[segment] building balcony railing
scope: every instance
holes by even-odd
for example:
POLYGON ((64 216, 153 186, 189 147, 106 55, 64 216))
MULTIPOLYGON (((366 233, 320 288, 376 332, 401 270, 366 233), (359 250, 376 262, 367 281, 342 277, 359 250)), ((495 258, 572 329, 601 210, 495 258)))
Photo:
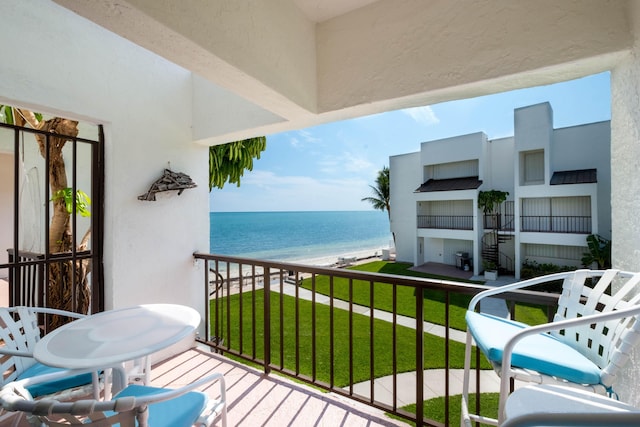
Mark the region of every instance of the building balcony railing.
POLYGON ((443 229, 466 230, 473 230, 473 215, 417 215, 417 228, 443 229))
POLYGON ((514 231, 514 218, 515 218, 513 214, 496 214, 492 215, 483 215, 483 228, 487 230, 514 231))
MULTIPOLYGON (((396 415, 419 425, 457 425, 461 414, 452 412, 449 399, 461 399, 451 391, 458 389, 465 335, 464 314, 471 296, 486 288, 478 285, 336 268, 328 268, 217 255, 196 253, 194 258, 206 262, 203 296, 207 302, 205 335, 200 341, 212 347, 214 351, 242 359, 262 367, 265 374, 276 372, 396 415), (433 397, 424 390, 439 390, 438 397, 444 397, 443 413, 430 413, 422 403, 433 397), (415 404, 415 413, 402 406, 408 393, 415 404), (391 392, 381 392, 383 377, 391 392), (413 373, 411 383, 406 383, 407 373, 413 373)), ((536 292, 516 292, 504 296, 528 303, 547 305, 547 312, 555 312, 556 295, 536 292)), ((481 379, 481 368, 490 368, 476 353, 476 381, 478 393, 492 391, 481 379)))
MULTIPOLYGON (((568 233, 587 234, 592 234, 592 220, 591 216, 539 216, 527 215, 520 217, 520 231, 531 232, 568 233)), ((473 230, 473 216, 447 215, 417 215, 417 227, 431 229, 473 230)), ((491 229, 495 229, 503 231, 514 231, 514 221, 515 217, 512 215, 485 215, 483 218, 483 226, 485 230, 491 229)))
POLYGON ((591 216, 539 216, 527 215, 521 217, 521 231, 526 232, 538 232, 561 233, 592 234, 592 220, 591 216))

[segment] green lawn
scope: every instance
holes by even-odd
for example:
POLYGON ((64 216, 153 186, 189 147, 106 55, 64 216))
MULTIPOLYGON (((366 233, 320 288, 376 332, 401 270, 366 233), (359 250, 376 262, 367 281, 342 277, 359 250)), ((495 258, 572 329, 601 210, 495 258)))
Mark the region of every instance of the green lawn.
MULTIPOLYGON (((450 279, 443 277, 435 276, 409 270, 412 264, 381 261, 376 261, 350 268, 354 270, 427 278, 450 279)), ((435 324, 444 325, 445 321, 444 315, 445 309, 445 292, 428 290, 424 294, 424 306, 425 320, 435 324)), ((450 298, 450 327, 464 331, 466 327, 464 319, 465 312, 471 297, 464 295, 451 293, 450 298)), ((397 314, 415 318, 415 288, 406 286, 397 286, 397 314)), ((392 312, 392 285, 375 282, 374 287, 374 305, 376 309, 392 312)), ((353 302, 360 305, 369 306, 370 302, 370 287, 368 282, 353 280, 353 302)), ((349 279, 334 278, 334 297, 345 301, 349 301, 349 279)), ((325 276, 316 276, 315 291, 329 296, 329 278, 325 276)), ((310 278, 303 280, 302 287, 311 290, 312 282, 310 278)))
MULTIPOLYGON (((445 422, 444 416, 445 412, 444 404, 445 400, 444 396, 424 401, 424 411, 425 417, 430 418, 441 423, 445 422)), ((499 393, 483 393, 481 397, 481 408, 480 413, 485 416, 497 418, 499 399, 499 393)), ((461 404, 461 395, 454 395, 449 398, 450 405, 449 409, 450 413, 449 426, 456 427, 460 425, 461 404)), ((469 394, 469 408, 472 413, 475 407, 475 394, 469 394)), ((416 410, 415 403, 402 408, 407 411, 415 414, 416 410)), ((403 420, 405 419, 393 416, 392 417, 403 420)), ((479 424, 484 427, 487 424, 479 424)), ((407 424, 415 425, 415 423, 409 423, 407 424)))
MULTIPOLYGON (((273 364, 341 388, 370 378, 369 349, 373 341, 374 355, 373 377, 380 377, 393 374, 392 324, 374 319, 372 332, 369 317, 357 314, 351 316, 351 328, 353 339, 349 339, 350 323, 349 312, 335 309, 332 317, 329 306, 304 300, 298 302, 292 297, 271 292, 271 360, 273 364), (330 326, 333 321, 333 361, 330 355, 330 326), (279 311, 283 313, 282 336, 279 311), (353 378, 349 378, 350 364, 352 364, 353 378), (312 334, 315 318, 315 344, 312 334), (300 339, 296 349, 296 332, 300 339)), ((242 314, 240 310, 240 295, 232 295, 228 301, 222 298, 221 328, 226 344, 237 350, 260 359, 264 359, 264 291, 242 293, 242 314), (255 314, 255 348, 254 350, 252 318, 255 314), (227 334, 227 313, 229 317, 230 334, 227 334), (240 328, 244 339, 240 343, 240 328)), ((398 325, 396 329, 396 372, 415 371, 415 330, 398 325)), ((408 270, 411 264, 376 261, 351 268, 357 270, 446 280, 451 278, 434 276, 408 270)), ((424 333, 424 357, 425 369, 444 368, 445 354, 445 339, 424 333)), ((426 291, 424 297, 425 321, 444 325, 444 291, 426 291)), ((450 297, 450 326, 461 330, 465 329, 464 315, 471 297, 452 293, 450 297)), ((397 286, 397 313, 415 318, 415 302, 414 287, 397 286)), ((516 309, 516 318, 527 323, 538 324, 546 321, 546 313, 541 307, 519 304, 516 309)), ((392 311, 392 285, 374 283, 374 305, 377 309, 392 311)), ((370 286, 368 282, 353 281, 352 295, 354 304, 370 306, 370 286)), ((444 423, 444 397, 425 401, 425 416, 444 423)), ((463 368, 464 345, 450 340, 449 367, 463 368)), ((344 279, 334 278, 334 298, 349 301, 349 281, 344 279)), ((450 401, 450 425, 459 425, 460 396, 451 396, 450 401)), ((483 394, 483 413, 490 416, 497 409, 497 395, 483 394)), ((315 291, 329 296, 329 278, 324 276, 316 276, 315 291)), ((481 357, 481 369, 491 369, 487 361, 481 357)), ((302 286, 311 290, 311 279, 304 279, 302 286)), ((403 409, 415 412, 415 404, 403 409)), ((215 320, 212 300, 212 329, 215 320)))
MULTIPOLYGON (((372 338, 375 353, 374 364, 374 378, 389 375, 393 372, 392 357, 392 324, 376 319, 371 332, 369 317, 354 314, 352 318, 353 346, 349 349, 349 313, 343 310, 334 310, 333 320, 334 328, 334 360, 330 360, 330 311, 327 305, 315 304, 316 339, 314 352, 312 348, 313 303, 300 299, 298 306, 298 317, 296 317, 296 305, 294 297, 282 296, 283 318, 283 337, 280 336, 280 315, 281 294, 271 293, 272 344, 271 351, 271 362, 296 372, 296 324, 299 328, 299 372, 311 377, 313 373, 313 355, 315 355, 315 378, 329 384, 333 366, 334 384, 339 387, 350 385, 349 370, 349 360, 353 365, 353 383, 368 380, 370 370, 369 349, 372 338), (282 340, 284 360, 280 361, 280 344, 282 340)), ((255 296, 256 336, 256 357, 262 359, 264 354, 264 342, 263 313, 264 292, 260 290, 253 293, 243 293, 243 314, 239 312, 240 300, 239 295, 231 295, 230 300, 230 337, 225 333, 225 343, 235 349, 240 350, 239 330, 241 317, 243 334, 242 351, 247 354, 252 354, 252 296, 255 296)), ((397 372, 415 371, 415 331, 409 328, 397 326, 397 372)), ((424 349, 425 369, 444 368, 445 339, 424 333, 424 349)), ((464 345, 450 340, 450 368, 463 368, 464 345)), ((221 324, 222 330, 226 331, 227 306, 224 300, 224 311, 221 324)), ((489 369, 489 365, 483 360, 483 369, 489 369)), ((214 314, 212 301, 212 328, 214 314)))
MULTIPOLYGON (((376 261, 349 268, 354 270, 444 280, 452 280, 470 283, 481 284, 482 282, 458 279, 413 271, 408 269, 413 266, 408 263, 381 261, 376 261)), ((425 320, 432 323, 441 325, 445 325, 445 291, 426 290, 424 294, 424 312, 425 320)), ((450 293, 449 327, 460 330, 466 330, 465 313, 472 296, 454 293, 450 293)), ((397 314, 415 318, 415 287, 397 286, 397 314)), ((518 305, 516 311, 516 319, 528 324, 538 324, 546 322, 546 313, 542 307, 530 305, 518 305)), ((376 309, 392 312, 392 285, 384 283, 374 283, 374 305, 376 309)), ((353 302, 360 305, 369 306, 370 302, 370 287, 368 282, 353 280, 353 302)), ((334 278, 334 287, 333 294, 335 298, 349 301, 349 279, 334 278)), ((316 276, 315 285, 316 292, 326 295, 330 294, 330 284, 328 276, 316 276)), ((301 286, 307 289, 312 289, 312 280, 308 278, 303 281, 301 286)))

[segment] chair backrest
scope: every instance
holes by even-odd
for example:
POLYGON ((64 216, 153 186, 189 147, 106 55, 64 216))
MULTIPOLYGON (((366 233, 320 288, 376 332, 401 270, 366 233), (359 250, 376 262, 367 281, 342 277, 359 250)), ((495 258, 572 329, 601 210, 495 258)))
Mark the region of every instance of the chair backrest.
POLYGON ((26 369, 35 364, 35 360, 31 356, 34 347, 40 338, 41 331, 38 326, 37 315, 26 307, 16 307, 10 308, 0 307, 0 369, 2 373, 2 378, 0 378, 0 384, 4 384, 16 380, 26 369))
MULTIPOLYGON (((640 273, 633 273, 610 269, 602 271, 592 270, 578 270, 565 278, 557 312, 554 317, 554 322, 589 315, 609 312, 634 306, 640 304, 640 273)), ((555 337, 574 348, 601 368, 603 373, 601 379, 602 384, 608 387, 614 383, 616 373, 627 362, 631 349, 640 342, 640 322, 635 316, 600 323, 596 325, 585 325, 552 332, 555 337)))

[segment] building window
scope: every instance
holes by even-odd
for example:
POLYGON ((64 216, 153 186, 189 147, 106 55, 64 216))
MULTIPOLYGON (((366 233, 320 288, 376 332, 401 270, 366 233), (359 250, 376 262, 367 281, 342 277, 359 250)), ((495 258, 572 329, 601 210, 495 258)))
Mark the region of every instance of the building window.
POLYGON ((544 151, 538 151, 526 152, 522 154, 522 161, 521 165, 522 173, 521 185, 537 185, 544 184, 544 177, 545 173, 544 162, 544 151))
POLYGON ((539 264, 544 264, 546 263, 558 265, 581 266, 581 259, 586 249, 585 247, 567 246, 536 244, 522 244, 522 257, 528 262, 535 262, 539 264))

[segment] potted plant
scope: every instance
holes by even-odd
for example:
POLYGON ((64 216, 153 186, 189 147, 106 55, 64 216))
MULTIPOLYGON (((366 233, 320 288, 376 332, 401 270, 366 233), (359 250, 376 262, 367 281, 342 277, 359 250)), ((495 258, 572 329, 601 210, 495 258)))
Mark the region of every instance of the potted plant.
POLYGON ((498 276, 498 266, 492 261, 483 261, 484 272, 484 276, 486 280, 497 280, 498 276))

